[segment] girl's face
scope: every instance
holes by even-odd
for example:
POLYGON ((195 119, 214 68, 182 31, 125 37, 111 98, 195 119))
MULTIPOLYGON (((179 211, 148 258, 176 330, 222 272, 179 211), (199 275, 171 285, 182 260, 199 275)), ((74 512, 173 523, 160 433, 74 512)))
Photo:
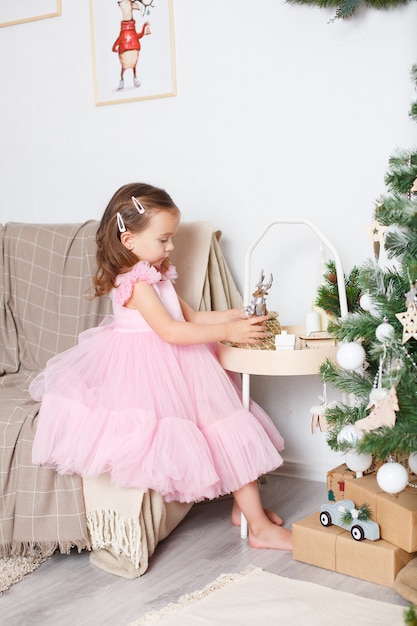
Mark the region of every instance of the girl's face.
POLYGON ((138 258, 149 263, 150 265, 158 267, 169 255, 174 248, 173 239, 179 225, 180 216, 163 210, 155 214, 151 219, 146 229, 138 233, 128 231, 122 234, 121 241, 127 248, 135 253, 138 258))

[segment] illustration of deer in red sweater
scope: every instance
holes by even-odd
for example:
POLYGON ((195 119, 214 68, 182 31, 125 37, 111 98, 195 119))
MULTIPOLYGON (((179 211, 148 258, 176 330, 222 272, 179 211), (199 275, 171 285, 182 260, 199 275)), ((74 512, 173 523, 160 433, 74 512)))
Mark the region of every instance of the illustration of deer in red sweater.
POLYGON ((140 32, 136 32, 136 24, 133 15, 133 10, 145 10, 152 5, 153 0, 147 3, 145 0, 119 0, 118 4, 122 12, 121 30, 119 35, 112 48, 113 51, 118 53, 121 65, 121 72, 118 90, 124 89, 124 75, 126 70, 131 69, 133 72, 133 81, 134 87, 140 87, 141 83, 137 77, 137 65, 141 48, 140 41, 144 35, 148 35, 151 33, 149 22, 144 23, 140 32))

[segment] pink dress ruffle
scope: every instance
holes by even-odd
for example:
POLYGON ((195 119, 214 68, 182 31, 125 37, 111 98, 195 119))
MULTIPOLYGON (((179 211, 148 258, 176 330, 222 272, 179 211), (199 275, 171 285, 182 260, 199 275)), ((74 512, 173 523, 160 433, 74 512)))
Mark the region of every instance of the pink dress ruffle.
POLYGON ((172 283, 177 275, 172 267, 165 275, 143 262, 139 262, 131 271, 120 276, 118 286, 112 293, 113 314, 97 327, 81 333, 77 345, 51 359, 43 372, 36 377, 29 388, 32 398, 42 401, 33 449, 33 463, 50 464, 60 473, 77 473, 86 477, 110 471, 113 482, 121 486, 156 490, 168 501, 194 502, 232 492, 282 464, 283 439, 266 413, 253 401, 249 411, 243 408, 239 389, 220 364, 213 345, 175 345, 165 342, 154 332, 137 311, 124 307, 136 281, 146 281, 152 285, 173 318, 184 321, 179 301, 172 283))

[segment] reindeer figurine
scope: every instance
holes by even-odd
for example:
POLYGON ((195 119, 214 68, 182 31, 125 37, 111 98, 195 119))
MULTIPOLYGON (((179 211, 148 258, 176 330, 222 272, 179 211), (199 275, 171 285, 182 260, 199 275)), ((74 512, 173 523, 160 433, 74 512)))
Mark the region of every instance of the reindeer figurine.
POLYGON ((136 24, 133 18, 133 11, 147 8, 152 6, 152 0, 146 4, 145 0, 119 0, 118 4, 122 12, 122 20, 120 33, 112 48, 113 52, 117 52, 122 67, 118 90, 124 89, 124 75, 126 70, 132 69, 134 87, 140 87, 141 84, 137 77, 136 69, 141 48, 140 39, 145 35, 151 34, 148 21, 144 23, 140 33, 136 33, 136 24))
POLYGON ((265 278, 264 272, 262 269, 259 280, 256 286, 256 290, 253 292, 251 302, 244 309, 246 316, 256 315, 257 316, 262 316, 267 314, 266 301, 266 296, 268 295, 268 291, 272 285, 273 281, 273 277, 271 273, 269 279, 266 283, 265 278))

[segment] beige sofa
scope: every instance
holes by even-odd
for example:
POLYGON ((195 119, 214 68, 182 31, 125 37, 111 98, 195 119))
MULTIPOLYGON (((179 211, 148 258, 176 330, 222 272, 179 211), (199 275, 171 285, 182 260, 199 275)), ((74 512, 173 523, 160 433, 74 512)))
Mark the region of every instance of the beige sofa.
MULTIPOLYGON (((149 557, 160 540, 168 534, 189 509, 184 507, 168 509, 157 494, 115 488, 105 475, 84 482, 76 475, 59 476, 52 468, 32 466, 31 451, 39 406, 28 394, 28 384, 52 356, 74 345, 80 332, 96 325, 110 312, 110 298, 90 299, 88 294, 95 265, 95 244, 96 220, 80 224, 33 224, 9 223, 0 227, 0 465, 0 556, 34 554, 68 553, 72 548, 94 550, 93 560, 100 567, 127 577, 134 577, 146 571, 149 557)), ((176 238, 176 248, 172 258, 178 270, 177 290, 196 309, 223 309, 241 305, 241 300, 218 243, 219 235, 207 222, 182 223, 176 238)))

